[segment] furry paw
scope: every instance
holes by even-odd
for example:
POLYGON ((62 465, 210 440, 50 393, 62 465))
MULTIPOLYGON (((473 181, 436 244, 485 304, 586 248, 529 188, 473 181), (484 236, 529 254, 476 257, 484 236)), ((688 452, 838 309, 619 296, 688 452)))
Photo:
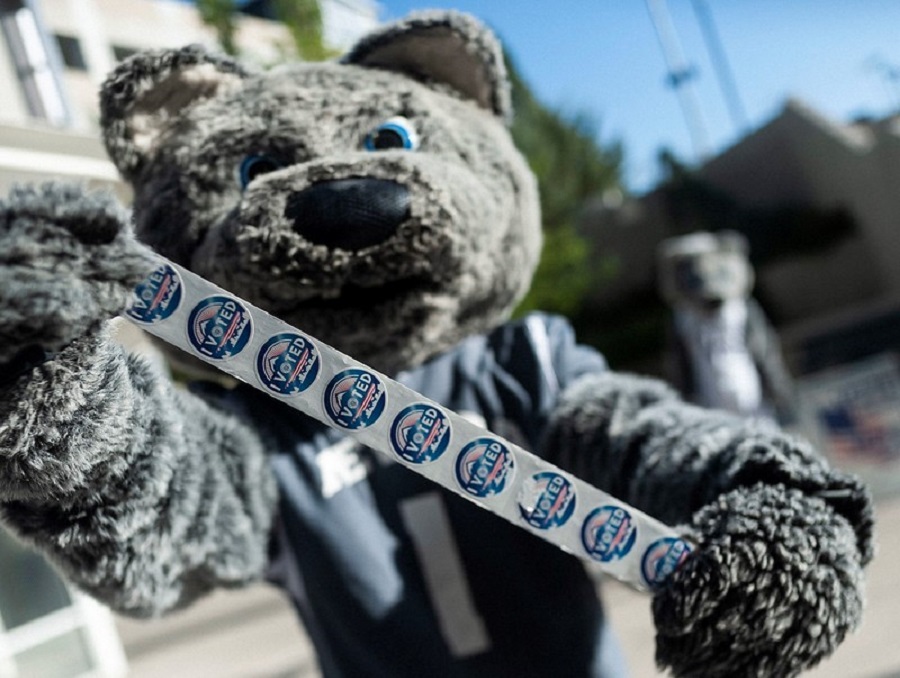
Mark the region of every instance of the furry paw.
POLYGON ((100 324, 119 313, 126 305, 132 288, 155 266, 153 253, 133 238, 128 223, 128 215, 111 196, 90 193, 77 186, 49 183, 36 187, 14 188, 5 201, 0 201, 0 365, 14 365, 44 351, 57 351, 79 337, 95 332, 100 324))
POLYGON ((653 612, 657 630, 657 663, 671 668, 676 676, 793 676, 829 655, 860 620, 863 603, 862 561, 853 527, 823 500, 783 486, 758 485, 732 491, 696 513, 693 522, 700 548, 695 556, 685 562, 653 599, 653 612))

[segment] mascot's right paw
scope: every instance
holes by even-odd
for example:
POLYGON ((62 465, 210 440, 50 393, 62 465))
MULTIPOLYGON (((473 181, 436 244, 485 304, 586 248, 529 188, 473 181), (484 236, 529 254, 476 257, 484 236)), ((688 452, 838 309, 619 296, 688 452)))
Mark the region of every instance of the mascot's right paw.
POLYGON ((14 187, 6 201, 0 200, 0 367, 15 373, 18 365, 32 359, 35 354, 58 351, 75 339, 96 331, 100 324, 121 312, 127 304, 131 291, 155 266, 153 253, 134 239, 128 226, 128 215, 111 196, 89 193, 75 185, 49 183, 36 187, 14 187))
POLYGON ((701 548, 673 574, 652 601, 657 633, 657 662, 672 669, 676 676, 781 678, 795 675, 829 655, 860 620, 863 603, 862 556, 853 526, 821 499, 783 486, 761 484, 727 493, 695 515, 692 525, 701 548))

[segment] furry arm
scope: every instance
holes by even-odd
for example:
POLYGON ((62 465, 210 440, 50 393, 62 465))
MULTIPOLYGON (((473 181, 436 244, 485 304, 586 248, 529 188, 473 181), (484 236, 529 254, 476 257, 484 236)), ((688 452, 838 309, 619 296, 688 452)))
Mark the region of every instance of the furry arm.
POLYGON ((14 363, 25 347, 38 346, 52 358, 23 370, 0 387, 0 511, 7 527, 49 555, 72 581, 118 610, 144 617, 186 604, 216 586, 238 585, 262 575, 275 496, 261 441, 237 420, 214 410, 196 397, 174 386, 160 371, 141 358, 129 355, 109 337, 108 319, 124 308, 131 286, 153 267, 149 254, 130 237, 122 213, 110 202, 69 187, 51 186, 14 192, 0 210, 0 329, 5 347, 0 362, 14 363))
POLYGON ((548 459, 671 525, 681 525, 700 547, 655 596, 653 608, 657 631, 657 661, 682 676, 783 676, 795 674, 826 656, 858 623, 862 606, 862 568, 872 557, 873 511, 867 491, 855 478, 833 470, 804 442, 782 433, 773 425, 687 405, 668 387, 657 381, 620 374, 608 373, 583 377, 565 392, 549 427, 546 447, 548 459))

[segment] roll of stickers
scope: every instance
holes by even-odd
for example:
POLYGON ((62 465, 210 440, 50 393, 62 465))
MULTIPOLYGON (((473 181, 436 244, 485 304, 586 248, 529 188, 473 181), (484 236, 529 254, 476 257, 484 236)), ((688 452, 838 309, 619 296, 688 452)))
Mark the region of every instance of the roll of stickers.
POLYGON ((161 259, 160 267, 137 286, 124 316, 148 332, 308 415, 357 439, 361 443, 564 550, 593 564, 595 568, 640 590, 654 590, 691 554, 691 544, 660 522, 344 354, 173 263, 161 259))

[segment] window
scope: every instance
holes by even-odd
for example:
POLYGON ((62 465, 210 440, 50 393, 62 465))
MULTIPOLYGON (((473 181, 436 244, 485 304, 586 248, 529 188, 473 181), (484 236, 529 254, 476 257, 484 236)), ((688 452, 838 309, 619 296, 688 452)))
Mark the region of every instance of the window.
POLYGON ((51 678, 109 678, 123 676, 126 671, 126 662, 110 612, 90 599, 69 589, 41 555, 25 548, 0 527, 0 574, 3 584, 0 588, 0 676, 7 678, 28 678, 32 676, 51 678))
POLYGON ((55 35, 56 39, 64 65, 69 69, 83 71, 87 71, 87 65, 78 39, 72 36, 60 35, 55 35))
POLYGON ((70 116, 57 73, 53 66, 51 49, 56 49, 40 28, 38 18, 30 0, 0 0, 0 27, 11 55, 30 115, 58 126, 64 126, 70 124, 70 116))
POLYGON ((138 49, 124 46, 116 45, 112 45, 113 53, 116 61, 121 61, 134 54, 138 52, 138 49))

